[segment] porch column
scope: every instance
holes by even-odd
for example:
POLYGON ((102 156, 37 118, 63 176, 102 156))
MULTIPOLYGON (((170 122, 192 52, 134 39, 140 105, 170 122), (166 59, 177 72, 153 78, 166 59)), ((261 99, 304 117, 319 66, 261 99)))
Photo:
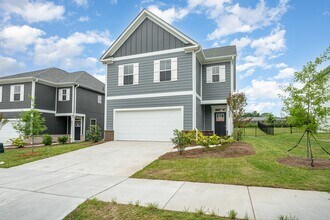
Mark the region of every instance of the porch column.
POLYGON ((71 122, 70 137, 71 143, 75 142, 75 117, 73 116, 71 116, 71 122))

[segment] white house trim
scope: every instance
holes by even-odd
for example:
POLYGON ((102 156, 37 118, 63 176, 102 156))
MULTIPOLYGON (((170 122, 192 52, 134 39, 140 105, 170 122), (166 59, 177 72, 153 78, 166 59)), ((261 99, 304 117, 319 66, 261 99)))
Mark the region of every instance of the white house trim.
POLYGON ((36 95, 35 94, 36 80, 34 80, 32 81, 31 92, 31 109, 34 109, 35 105, 35 99, 36 95))
MULTIPOLYGON (((104 103, 104 131, 107 130, 107 100, 105 97, 104 103)), ((108 71, 108 64, 105 64, 105 96, 106 98, 107 96, 107 81, 108 73, 107 75, 108 71)))
MULTIPOLYGON (((0 112, 16 112, 29 111, 32 109, 30 108, 21 108, 19 109, 0 109, 0 112)), ((55 114, 56 112, 52 110, 36 109, 34 109, 40 112, 45 113, 55 114)))
POLYGON ((196 123, 197 125, 196 118, 197 107, 196 104, 196 98, 197 94, 196 89, 196 54, 194 51, 192 54, 192 82, 193 94, 192 99, 193 97, 192 104, 193 105, 192 112, 192 129, 196 129, 196 123))
POLYGON ((230 63, 230 65, 231 69, 230 67, 231 81, 231 93, 235 92, 234 91, 234 71, 233 62, 234 58, 233 57, 230 63))
POLYGON ((174 96, 180 96, 187 95, 191 95, 194 93, 191 91, 181 91, 179 92, 175 92, 157 93, 144 94, 132 95, 114 96, 109 96, 108 95, 107 100, 119 100, 128 99, 145 98, 161 97, 174 96))
POLYGON ((201 103, 202 105, 213 104, 225 104, 228 102, 225 100, 202 100, 201 103))

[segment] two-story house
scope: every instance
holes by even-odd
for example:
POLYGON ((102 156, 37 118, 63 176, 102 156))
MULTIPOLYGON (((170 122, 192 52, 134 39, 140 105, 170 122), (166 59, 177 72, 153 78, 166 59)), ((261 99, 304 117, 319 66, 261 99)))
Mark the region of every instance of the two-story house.
POLYGON ((45 69, 13 75, 0 78, 0 112, 5 118, 9 119, 9 123, 0 130, 0 141, 8 144, 10 139, 18 137, 18 134, 12 126, 18 119, 22 111, 27 111, 33 108, 41 112, 46 121, 47 130, 44 132, 54 136, 64 135, 68 135, 72 142, 85 139, 86 129, 89 129, 90 125, 97 125, 103 129, 104 125, 104 84, 91 75, 84 71, 69 73, 63 70, 56 68, 45 69))
POLYGON ((210 131, 222 136, 232 134, 233 124, 226 103, 226 99, 230 93, 235 92, 236 82, 236 46, 230 46, 207 49, 202 49, 201 45, 149 11, 144 9, 107 50, 99 60, 106 65, 106 75, 105 140, 142 140, 169 141, 173 134, 173 129, 189 130, 194 129, 210 131))

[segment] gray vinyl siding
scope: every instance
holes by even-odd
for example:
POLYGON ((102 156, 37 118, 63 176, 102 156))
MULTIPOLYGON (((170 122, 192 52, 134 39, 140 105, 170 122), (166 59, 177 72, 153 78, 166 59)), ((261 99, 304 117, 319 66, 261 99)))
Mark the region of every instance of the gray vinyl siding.
POLYGON ((30 82, 25 82, 27 83, 22 83, 4 84, 0 84, 1 87, 2 85, 2 102, 0 102, 0 109, 14 109, 27 108, 31 108, 31 101, 30 96, 31 98, 32 83, 30 82), (24 86, 24 99, 25 100, 21 101, 10 102, 10 87, 13 85, 21 85, 23 84, 24 86))
POLYGON ((56 92, 56 88, 42 84, 38 83, 35 83, 35 102, 36 106, 34 106, 38 109, 51 110, 55 110, 56 92))
POLYGON ((196 91, 198 95, 201 95, 201 65, 196 57, 196 91))
POLYGON ((202 99, 205 100, 222 100, 227 98, 231 90, 231 76, 230 72, 231 70, 230 66, 230 62, 225 62, 223 63, 219 63, 213 64, 203 65, 202 84, 203 82, 202 89, 203 89, 202 94, 202 99), (225 65, 226 71, 226 82, 210 83, 206 83, 206 68, 212 66, 216 66, 219 65, 225 65))
POLYGON ((90 125, 90 119, 94 117, 97 121, 97 125, 101 128, 102 132, 104 129, 104 105, 105 101, 104 94, 98 93, 93 91, 78 87, 77 90, 76 112, 81 114, 85 114, 86 116, 86 127, 85 125, 86 130, 88 130, 90 125), (96 101, 98 101, 98 95, 102 95, 102 103, 100 104, 96 101))
POLYGON ((2 115, 3 113, 3 117, 7 119, 17 119, 21 116, 19 115, 23 112, 18 111, 20 112, 1 112, 2 115))
POLYGON ((137 108, 160 107, 184 106, 184 130, 188 130, 192 129, 192 95, 186 95, 184 96, 172 96, 166 97, 144 98, 134 99, 118 100, 114 100, 107 102, 107 130, 113 130, 113 109, 133 108, 137 108))
POLYGON ((64 87, 62 88, 57 88, 57 109, 57 113, 72 113, 72 99, 73 95, 72 91, 72 87, 64 87), (68 101, 58 101, 59 100, 58 96, 59 98, 59 90, 61 89, 65 89, 68 88, 70 89, 70 100, 68 101))
POLYGON ((180 91, 192 91, 192 54, 183 52, 175 52, 177 53, 166 54, 154 56, 148 56, 146 57, 120 61, 108 65, 108 77, 107 75, 108 90, 107 92, 108 96, 129 95, 143 94, 152 93, 171 92, 180 91), (174 58, 177 57, 177 81, 169 81, 154 83, 154 60, 169 58, 174 58), (131 63, 139 63, 139 84, 135 85, 130 85, 118 86, 118 65, 129 64, 131 63))
POLYGON ((212 110, 210 105, 205 105, 203 106, 204 114, 204 130, 212 130, 212 110))
POLYGON ((45 119, 46 120, 46 124, 47 130, 43 133, 46 133, 52 135, 60 135, 69 133, 67 130, 67 117, 61 116, 63 117, 56 117, 54 114, 42 113, 42 115, 45 119))
POLYGON ((113 57, 125 56, 144 53, 164 50, 177 48, 185 46, 184 42, 175 37, 171 34, 158 25, 151 21, 150 19, 146 18, 140 25, 121 46, 114 54, 113 57))
POLYGON ((196 128, 199 130, 204 130, 203 121, 203 111, 200 99, 196 97, 196 128))

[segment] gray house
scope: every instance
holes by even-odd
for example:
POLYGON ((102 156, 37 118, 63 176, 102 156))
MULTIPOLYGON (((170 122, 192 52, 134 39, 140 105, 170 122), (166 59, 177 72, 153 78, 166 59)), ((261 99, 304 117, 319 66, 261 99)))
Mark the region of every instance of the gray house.
POLYGON ((97 125, 103 129, 104 125, 104 84, 86 72, 83 71, 70 73, 57 68, 49 68, 41 70, 12 75, 0 78, 0 111, 5 118, 9 119, 9 123, 2 128, 0 132, 0 141, 8 143, 10 139, 18 136, 17 132, 13 129, 13 125, 18 119, 20 113, 34 108, 41 112, 46 121, 47 130, 46 133, 56 136, 61 135, 69 135, 71 142, 77 141, 85 139, 86 129, 89 129, 90 125, 97 125))
POLYGON ((202 49, 201 45, 190 38, 147 10, 143 10, 102 56, 100 60, 106 67, 107 80, 106 85, 105 140, 158 140, 169 141, 173 134, 173 129, 189 130, 194 129, 210 131, 222 136, 231 134, 233 129, 233 123, 226 104, 226 99, 230 93, 234 92, 236 87, 236 46, 230 46, 207 49, 202 49))

